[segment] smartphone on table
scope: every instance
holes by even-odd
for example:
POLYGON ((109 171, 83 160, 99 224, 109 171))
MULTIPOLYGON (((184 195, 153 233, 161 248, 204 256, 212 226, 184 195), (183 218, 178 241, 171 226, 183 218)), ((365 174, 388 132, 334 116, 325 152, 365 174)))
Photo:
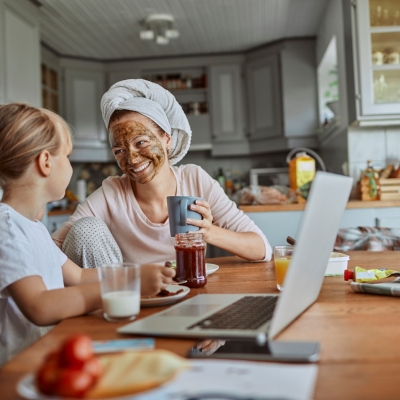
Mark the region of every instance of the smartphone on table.
POLYGON ((320 346, 318 342, 310 342, 268 341, 263 344, 259 344, 254 340, 239 340, 207 339, 202 339, 197 342, 195 346, 190 349, 188 353, 188 357, 205 359, 210 358, 229 359, 252 360, 298 363, 304 363, 315 362, 320 359, 320 346))

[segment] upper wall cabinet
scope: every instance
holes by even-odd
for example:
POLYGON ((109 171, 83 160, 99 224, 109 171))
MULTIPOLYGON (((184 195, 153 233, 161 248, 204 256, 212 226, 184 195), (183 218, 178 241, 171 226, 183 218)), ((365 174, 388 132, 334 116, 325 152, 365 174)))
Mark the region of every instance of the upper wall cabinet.
POLYGON ((106 129, 103 122, 100 109, 100 101, 102 96, 105 91, 105 73, 94 70, 90 71, 73 69, 65 69, 65 105, 66 103, 65 115, 68 122, 73 127, 74 141, 74 149, 71 157, 71 161, 108 161, 113 159, 108 140, 106 129))
POLYGON ((250 136, 251 140, 264 139, 270 137, 281 136, 282 130, 281 98, 279 64, 279 55, 273 54, 247 63, 247 84, 248 100, 249 111, 248 109, 250 136))
POLYGON ((351 115, 351 120, 358 120, 361 125, 383 125, 400 124, 400 0, 383 1, 379 0, 358 0, 350 3, 344 13, 351 13, 351 21, 353 28, 354 59, 355 87, 354 100, 356 104, 355 115, 351 115))
POLYGON ((26 0, 0 0, 0 39, 1 43, 0 48, 0 103, 21 102, 25 102, 38 107, 42 106, 41 95, 40 60, 40 44, 38 14, 38 8, 26 0))
POLYGON ((247 57, 246 77, 248 100, 248 117, 250 152, 254 153, 282 151, 297 147, 316 147, 317 143, 315 134, 318 124, 317 99, 317 85, 315 61, 315 40, 289 40, 249 53, 247 57))
POLYGON ((245 133, 243 106, 243 97, 242 66, 238 64, 234 65, 215 65, 209 67, 210 84, 209 95, 211 118, 212 155, 234 155, 238 154, 242 155, 248 153, 248 143, 245 133))

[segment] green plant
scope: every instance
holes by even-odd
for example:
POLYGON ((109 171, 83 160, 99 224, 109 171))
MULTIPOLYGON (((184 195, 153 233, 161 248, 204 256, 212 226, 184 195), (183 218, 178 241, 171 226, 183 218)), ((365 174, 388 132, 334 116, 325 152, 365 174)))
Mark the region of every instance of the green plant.
POLYGON ((328 101, 335 101, 339 100, 338 91, 338 76, 337 65, 335 65, 328 73, 332 78, 333 79, 329 84, 329 89, 325 91, 324 96, 328 101), (336 90, 332 89, 336 88, 336 90))

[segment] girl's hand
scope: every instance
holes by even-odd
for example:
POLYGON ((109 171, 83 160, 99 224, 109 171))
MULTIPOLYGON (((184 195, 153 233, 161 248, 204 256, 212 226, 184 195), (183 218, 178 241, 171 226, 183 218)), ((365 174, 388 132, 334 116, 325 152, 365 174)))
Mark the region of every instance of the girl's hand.
POLYGON ((141 265, 141 296, 153 296, 160 292, 161 290, 166 288, 169 284, 173 283, 172 279, 175 275, 175 269, 163 266, 151 264, 141 265))
POLYGON ((196 200, 196 203, 191 205, 190 209, 197 212, 202 215, 203 219, 201 220, 197 220, 188 218, 187 221, 188 224, 200 227, 198 233, 202 233, 205 241, 207 242, 211 239, 212 235, 213 224, 212 223, 213 219, 209 203, 204 200, 196 200))
POLYGON ((213 339, 201 339, 195 346, 198 350, 202 351, 203 354, 209 355, 213 354, 218 348, 224 345, 226 341, 225 340, 213 339))

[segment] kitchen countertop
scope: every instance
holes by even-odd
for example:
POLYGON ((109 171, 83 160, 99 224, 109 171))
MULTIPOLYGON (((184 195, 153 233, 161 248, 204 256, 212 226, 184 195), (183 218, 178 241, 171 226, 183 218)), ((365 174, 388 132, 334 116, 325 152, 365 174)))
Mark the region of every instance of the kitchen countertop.
MULTIPOLYGON (((240 205, 239 207, 242 211, 247 212, 268 212, 291 211, 302 211, 305 207, 305 203, 295 203, 291 204, 280 204, 258 205, 240 205)), ((400 200, 392 200, 372 201, 350 200, 347 205, 346 209, 365 208, 379 208, 400 207, 400 200)), ((59 210, 53 210, 48 212, 48 216, 68 215, 73 214, 76 208, 71 208, 59 210)))
POLYGON ((76 208, 77 207, 72 207, 70 208, 64 209, 60 209, 48 211, 48 216, 54 216, 67 215, 71 215, 75 212, 76 208))
MULTIPOLYGON (((293 204, 280 204, 258 205, 242 205, 238 207, 242 210, 247 213, 252 212, 268 212, 291 211, 302 211, 305 207, 305 203, 295 203, 293 204)), ((372 201, 350 200, 347 205, 345 209, 368 208, 379 208, 400 207, 400 200, 392 200, 372 201)))

